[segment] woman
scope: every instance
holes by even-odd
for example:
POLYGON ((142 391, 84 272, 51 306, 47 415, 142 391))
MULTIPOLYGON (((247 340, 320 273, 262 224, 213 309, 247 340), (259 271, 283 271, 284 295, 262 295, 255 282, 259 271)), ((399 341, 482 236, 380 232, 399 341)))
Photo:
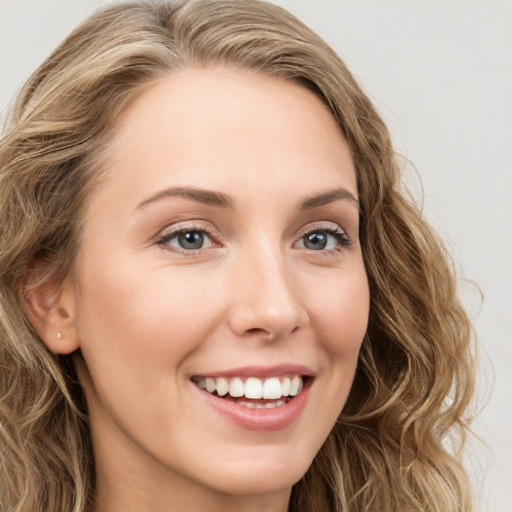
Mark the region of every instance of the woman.
POLYGON ((457 459, 446 447, 449 434, 463 442, 473 384, 469 321, 456 297, 456 280, 439 241, 416 208, 400 193, 400 174, 387 129, 342 62, 323 41, 284 10, 255 0, 193 0, 180 3, 130 3, 105 7, 73 32, 24 86, 11 115, 0 146, 1 306, 1 510, 45 511, 216 510, 322 511, 329 510, 472 510, 466 474, 457 459))

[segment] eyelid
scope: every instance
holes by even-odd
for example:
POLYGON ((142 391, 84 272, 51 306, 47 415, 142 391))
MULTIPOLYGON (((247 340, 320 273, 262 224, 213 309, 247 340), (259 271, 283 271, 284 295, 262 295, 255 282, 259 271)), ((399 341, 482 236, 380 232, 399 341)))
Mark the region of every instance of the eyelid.
POLYGON ((158 238, 162 236, 168 236, 184 231, 203 231, 209 234, 213 233, 214 229, 207 223, 203 221, 197 220, 188 220, 174 223, 167 226, 158 232, 157 237, 158 238))
POLYGON ((349 246, 351 242, 351 239, 345 229, 340 224, 329 221, 320 221, 308 224, 299 230, 299 235, 294 245, 300 241, 308 234, 317 231, 323 231, 334 236, 339 235, 338 241, 340 245, 334 249, 329 249, 317 252, 319 253, 327 253, 333 250, 339 250, 349 246))
POLYGON ((159 231, 155 238, 155 243, 165 250, 171 252, 192 256, 206 250, 210 249, 210 247, 202 248, 195 250, 185 250, 178 247, 172 246, 166 243, 170 239, 182 232, 195 231, 205 233, 212 242, 212 246, 221 247, 220 236, 214 228, 203 221, 195 220, 193 221, 185 221, 172 224, 159 231))
MULTIPOLYGON (((216 228, 211 225, 208 221, 199 220, 186 220, 174 223, 167 226, 158 232, 154 238, 154 243, 163 249, 172 252, 194 256, 213 247, 218 248, 224 245, 221 235, 216 228), (194 250, 185 250, 165 243, 180 232, 197 231, 205 233, 212 242, 211 246, 194 250)), ((315 231, 322 231, 329 233, 333 236, 339 235, 338 239, 339 245, 335 248, 318 251, 318 253, 328 253, 334 251, 338 251, 350 245, 352 241, 347 232, 339 223, 330 221, 316 221, 303 226, 297 233, 296 240, 293 244, 294 246, 303 239, 304 236, 315 231)))
POLYGON ((299 230, 299 237, 316 230, 319 231, 335 231, 340 233, 347 234, 346 230, 338 223, 330 221, 318 221, 307 224, 299 230))

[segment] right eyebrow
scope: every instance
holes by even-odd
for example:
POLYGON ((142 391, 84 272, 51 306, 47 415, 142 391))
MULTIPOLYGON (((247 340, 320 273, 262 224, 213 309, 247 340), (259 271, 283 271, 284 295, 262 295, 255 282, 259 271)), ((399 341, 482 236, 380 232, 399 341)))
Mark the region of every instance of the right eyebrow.
POLYGON ((145 199, 137 205, 136 209, 141 209, 149 204, 166 197, 181 197, 212 206, 223 208, 233 209, 235 206, 235 201, 233 197, 221 192, 208 190, 199 188, 187 187, 171 187, 156 193, 145 199))

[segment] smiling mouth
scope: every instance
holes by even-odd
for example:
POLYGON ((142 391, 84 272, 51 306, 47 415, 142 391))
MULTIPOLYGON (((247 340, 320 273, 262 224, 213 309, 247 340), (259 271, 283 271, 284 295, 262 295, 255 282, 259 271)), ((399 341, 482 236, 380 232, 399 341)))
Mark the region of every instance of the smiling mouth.
POLYGON ((252 409, 266 409, 280 407, 287 403, 300 393, 310 378, 305 376, 297 375, 292 375, 284 377, 273 377, 262 379, 255 377, 250 377, 246 378, 242 377, 208 377, 196 376, 192 377, 192 382, 200 388, 213 395, 228 401, 233 402, 240 406, 252 409))

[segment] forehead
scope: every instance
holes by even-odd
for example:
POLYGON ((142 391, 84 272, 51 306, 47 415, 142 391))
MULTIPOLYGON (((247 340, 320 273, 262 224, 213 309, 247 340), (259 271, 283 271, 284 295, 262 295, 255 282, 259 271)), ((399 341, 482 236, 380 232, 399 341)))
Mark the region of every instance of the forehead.
POLYGON ((210 69, 184 69, 171 74, 149 87, 126 110, 117 125, 106 170, 111 182, 119 186, 128 180, 137 196, 133 201, 140 202, 141 195, 150 194, 165 185, 198 185, 207 188, 234 189, 241 190, 245 187, 259 188, 262 194, 267 186, 289 188, 292 179, 300 189, 301 179, 304 190, 296 191, 307 195, 313 186, 319 189, 333 186, 333 180, 357 193, 356 178, 348 145, 328 108, 310 91, 294 82, 251 71, 219 67, 210 69))

